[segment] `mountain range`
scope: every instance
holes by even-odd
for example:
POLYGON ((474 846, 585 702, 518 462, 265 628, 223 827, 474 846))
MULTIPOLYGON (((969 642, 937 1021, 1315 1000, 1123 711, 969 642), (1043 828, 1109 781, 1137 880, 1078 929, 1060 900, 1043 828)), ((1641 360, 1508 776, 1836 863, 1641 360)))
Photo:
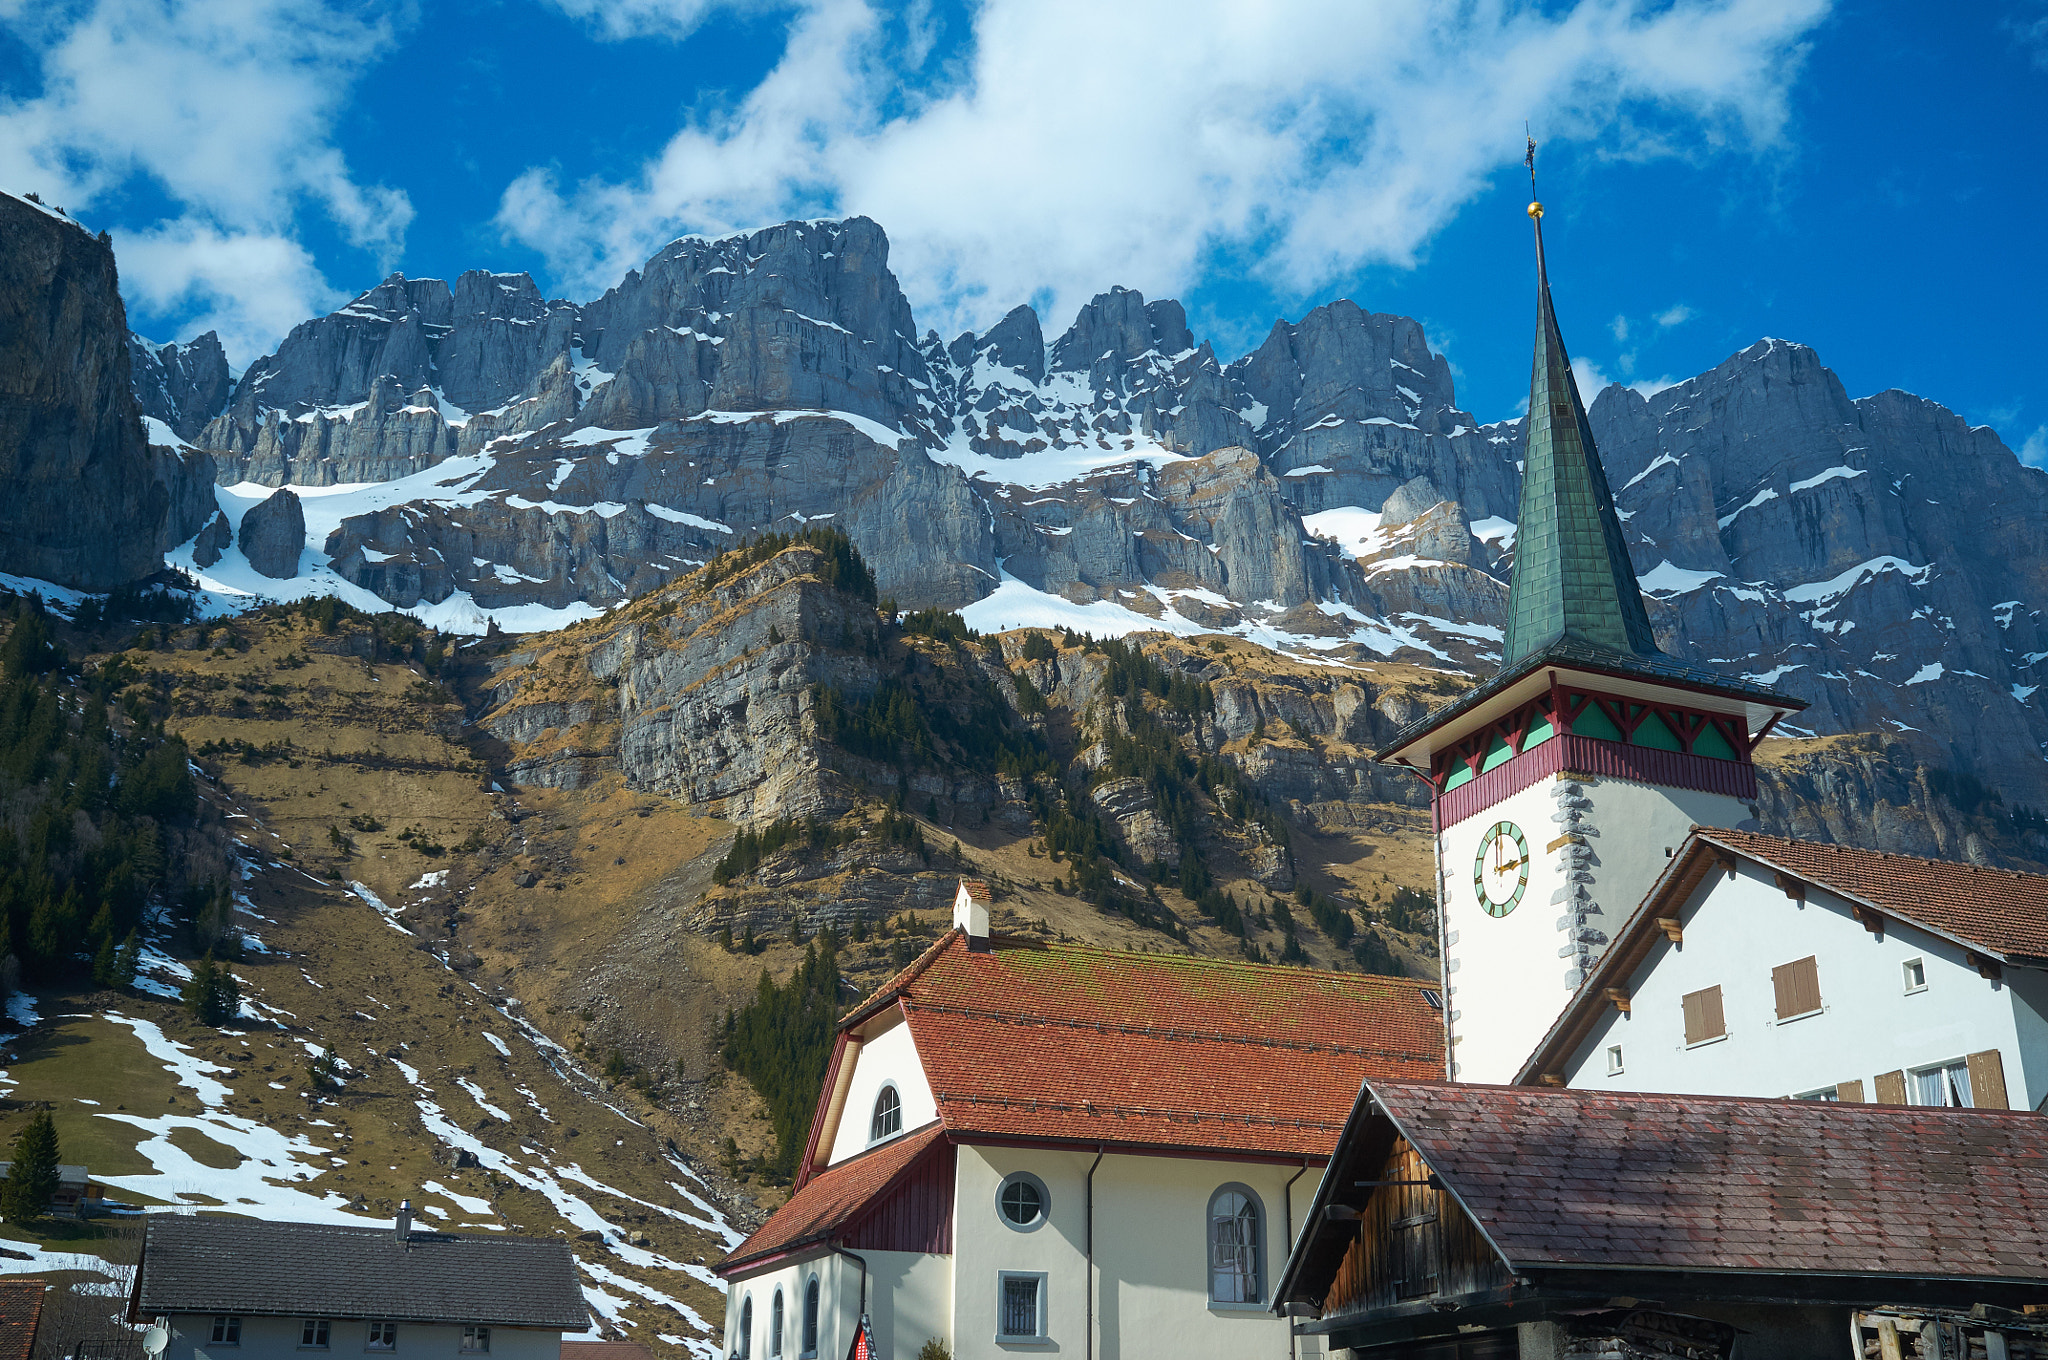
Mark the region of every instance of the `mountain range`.
MULTIPOLYGON (((823 521, 845 530, 901 606, 955 608, 978 627, 1060 623, 1091 632, 1234 633, 1297 657, 1353 667, 1393 659, 1477 676, 1492 669, 1514 546, 1521 421, 1485 422, 1458 407, 1450 366, 1416 321, 1337 301, 1275 326, 1255 350, 1227 364, 1191 333, 1181 304, 1113 287, 1049 342, 1034 311, 1019 306, 983 335, 919 333, 878 224, 856 217, 674 242, 591 303, 547 299, 529 276, 472 271, 450 283, 394 275, 332 314, 308 320, 235 379, 215 336, 163 346, 124 336, 130 383, 159 468, 212 465, 218 514, 169 474, 157 547, 223 592, 287 596, 323 591, 459 629, 552 627, 620 604, 754 535, 823 521), (297 504, 246 515, 285 486, 297 504)), ((1853 399, 1809 347, 1767 338, 1654 396, 1608 386, 1589 409, 1661 644, 1670 653, 1789 690, 1812 705, 1783 736, 1889 733, 1930 767, 1978 779, 2014 804, 2041 805, 2048 716, 2037 701, 2048 581, 2048 476, 1938 403, 1896 390, 1853 399)))

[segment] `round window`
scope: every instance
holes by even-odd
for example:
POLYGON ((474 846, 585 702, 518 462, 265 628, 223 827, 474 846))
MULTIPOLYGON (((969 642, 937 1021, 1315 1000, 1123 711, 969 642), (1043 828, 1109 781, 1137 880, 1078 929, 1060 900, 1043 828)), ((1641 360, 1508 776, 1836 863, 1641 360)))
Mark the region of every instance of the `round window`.
POLYGON ((1014 1173, 1003 1180, 998 1188, 997 1205, 1001 1217, 1008 1226, 1020 1231, 1033 1230, 1045 1222, 1048 1198, 1044 1183, 1030 1173, 1014 1173))

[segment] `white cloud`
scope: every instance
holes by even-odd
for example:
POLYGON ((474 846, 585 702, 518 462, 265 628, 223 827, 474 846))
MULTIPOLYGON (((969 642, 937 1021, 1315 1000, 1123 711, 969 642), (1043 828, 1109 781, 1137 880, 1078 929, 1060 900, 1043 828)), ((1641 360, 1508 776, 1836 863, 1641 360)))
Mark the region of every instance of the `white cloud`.
POLYGON ((757 11, 789 7, 764 1, 732 3, 727 0, 547 0, 567 16, 584 21, 600 36, 613 41, 649 36, 679 39, 688 36, 718 9, 729 8, 757 11))
MULTIPOLYGON (((934 86, 922 44, 906 42, 861 0, 815 0, 794 18, 780 65, 732 111, 693 119, 632 178, 565 185, 547 168, 526 171, 503 194, 500 228, 545 253, 562 287, 602 289, 677 233, 730 231, 798 215, 868 213, 889 229, 895 266, 921 316, 947 326, 988 322, 1019 299, 1045 295, 1056 327, 1090 294, 1117 281, 1156 295, 1179 291, 1224 255, 1286 294, 1304 296, 1367 261, 1407 265, 1456 211, 1520 158, 1522 117, 1537 110, 1539 139, 1600 140, 1608 153, 1641 157, 1782 146, 1789 88, 1827 0, 1681 0, 1649 10, 1629 0, 1585 0, 1556 14, 1511 0, 1431 0, 1369 6, 1334 0, 1265 7, 1215 0, 1100 5, 1093 0, 990 0, 975 11, 973 39, 934 86)), ((671 11, 686 23, 701 12, 691 0, 554 0, 614 32, 632 32, 671 11)))
POLYGON ((1626 315, 1617 315, 1610 326, 1610 330, 1617 343, 1627 343, 1630 331, 1630 326, 1626 315))
POLYGON ((183 329, 190 335, 215 329, 236 368, 275 346, 277 339, 299 322, 332 309, 347 296, 327 286, 307 249, 286 236, 251 233, 229 233, 186 219, 148 230, 115 234, 115 250, 128 306, 161 313, 197 311, 183 329))
MULTIPOLYGON (((1572 361, 1573 374, 1583 402, 1590 407, 1601 391, 1619 381, 1608 376, 1599 365, 1582 357, 1575 357, 1572 361)), ((1620 384, 1646 398, 1675 385, 1678 379, 1667 376, 1659 378, 1628 381, 1620 384)), ((1628 364, 1632 368, 1633 356, 1626 356, 1628 364)))
POLYGON ((1656 324, 1661 328, 1669 328, 1678 326, 1691 319, 1695 314, 1694 310, 1688 305, 1681 303, 1673 306, 1655 317, 1656 324))
POLYGON ((0 21, 38 57, 43 89, 32 97, 0 101, 0 184, 30 189, 84 214, 139 180, 151 182, 178 205, 177 218, 122 237, 150 243, 138 256, 118 256, 130 291, 151 298, 180 298, 199 288, 219 304, 214 316, 238 363, 252 356, 234 345, 265 345, 264 333, 288 308, 325 292, 296 237, 296 218, 309 205, 329 216, 349 241, 389 260, 397 256, 413 211, 402 191, 358 182, 332 138, 354 77, 393 43, 393 23, 377 6, 344 6, 337 0, 86 0, 78 5, 0 9, 0 21), (282 290, 273 294, 226 283, 219 266, 224 241, 250 245, 252 273, 282 290))
POLYGON ((2048 467, 2048 424, 2036 428, 2025 440, 2017 451, 2020 460, 2027 465, 2035 467, 2048 467))

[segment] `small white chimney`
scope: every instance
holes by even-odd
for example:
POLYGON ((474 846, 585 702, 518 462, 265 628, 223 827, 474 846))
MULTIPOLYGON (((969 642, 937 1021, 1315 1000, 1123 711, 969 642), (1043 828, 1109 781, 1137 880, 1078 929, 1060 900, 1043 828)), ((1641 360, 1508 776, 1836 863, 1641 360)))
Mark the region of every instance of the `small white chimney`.
POLYGON ((971 951, 985 952, 989 946, 991 893, 987 884, 980 880, 960 879, 953 911, 953 926, 964 931, 971 951))
POLYGON ((402 1244, 408 1241, 412 1225, 413 1209, 409 1199, 401 1201, 396 1217, 395 1232, 397 1240, 402 1244))

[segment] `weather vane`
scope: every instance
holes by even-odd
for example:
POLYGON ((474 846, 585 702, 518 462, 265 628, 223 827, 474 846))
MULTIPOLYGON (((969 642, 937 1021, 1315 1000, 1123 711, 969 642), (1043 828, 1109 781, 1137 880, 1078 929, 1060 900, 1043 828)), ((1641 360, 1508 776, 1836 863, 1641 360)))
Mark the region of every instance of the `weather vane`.
POLYGON ((1537 145, 1525 121, 1525 135, 1527 146, 1525 161, 1530 177, 1532 200, 1527 208, 1528 215, 1535 219, 1540 219, 1543 215, 1543 205, 1537 200, 1535 174, 1535 160, 1537 145))

